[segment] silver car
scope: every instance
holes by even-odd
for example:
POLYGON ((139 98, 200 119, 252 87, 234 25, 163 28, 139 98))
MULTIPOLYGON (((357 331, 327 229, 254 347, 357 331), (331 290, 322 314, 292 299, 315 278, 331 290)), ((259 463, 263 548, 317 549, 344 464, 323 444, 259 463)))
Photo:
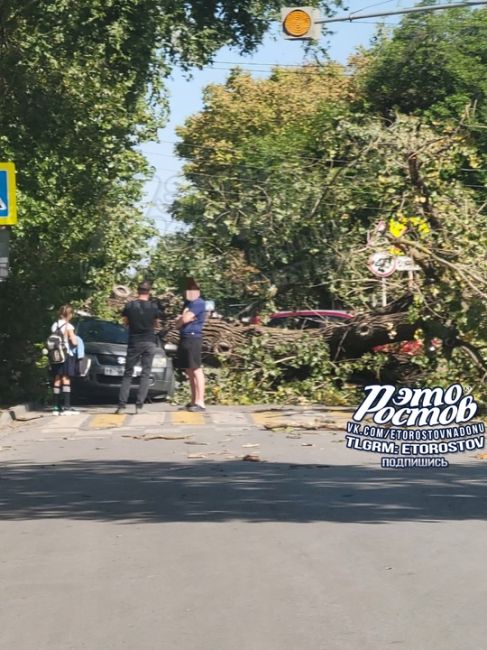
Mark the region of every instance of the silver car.
MULTIPOLYGON (((123 325, 110 321, 89 317, 83 317, 76 323, 76 333, 84 340, 86 357, 89 361, 89 370, 85 377, 77 377, 75 381, 77 393, 106 396, 113 398, 118 394, 123 376, 128 342, 128 330, 123 325)), ((172 352, 174 347, 158 345, 152 366, 149 387, 149 397, 173 396, 175 387, 175 381, 172 357, 166 352, 172 352)), ((136 391, 140 380, 141 366, 135 366, 131 387, 131 393, 136 391)))

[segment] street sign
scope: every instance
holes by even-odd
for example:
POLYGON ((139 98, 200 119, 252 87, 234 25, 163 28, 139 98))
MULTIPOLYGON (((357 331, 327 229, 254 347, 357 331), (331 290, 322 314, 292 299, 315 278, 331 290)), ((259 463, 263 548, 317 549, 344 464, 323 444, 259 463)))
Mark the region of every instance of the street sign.
POLYGON ((0 227, 15 225, 17 222, 16 197, 15 164, 10 162, 0 163, 0 227))
POLYGON ((416 265, 412 257, 401 255, 396 257, 396 270, 399 271, 408 271, 408 272, 421 270, 417 263, 416 265))
POLYGON ((384 278, 393 274, 396 269, 396 257, 385 251, 373 253, 369 258, 368 267, 372 273, 378 277, 384 278))

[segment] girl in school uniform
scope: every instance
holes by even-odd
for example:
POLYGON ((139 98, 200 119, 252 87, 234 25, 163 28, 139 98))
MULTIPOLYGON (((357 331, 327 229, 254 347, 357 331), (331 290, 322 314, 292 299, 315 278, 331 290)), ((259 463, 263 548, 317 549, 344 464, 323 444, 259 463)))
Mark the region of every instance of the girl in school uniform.
POLYGON ((58 320, 51 326, 51 333, 63 336, 65 343, 66 357, 64 362, 51 365, 51 375, 53 379, 54 404, 53 415, 69 415, 76 412, 71 406, 71 377, 76 376, 76 360, 75 349, 77 345, 77 338, 75 332, 74 327, 70 322, 73 316, 73 308, 69 305, 64 305, 59 309, 58 316, 58 320))

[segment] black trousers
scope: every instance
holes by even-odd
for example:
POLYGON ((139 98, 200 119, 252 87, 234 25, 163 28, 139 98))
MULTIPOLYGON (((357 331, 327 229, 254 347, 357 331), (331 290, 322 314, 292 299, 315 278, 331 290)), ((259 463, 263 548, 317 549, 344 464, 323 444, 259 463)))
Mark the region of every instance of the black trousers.
POLYGON ((119 395, 119 405, 125 405, 128 401, 131 383, 134 369, 139 361, 142 368, 136 402, 143 405, 147 396, 149 386, 150 374, 156 349, 156 342, 144 341, 138 342, 130 342, 128 346, 125 368, 119 395))

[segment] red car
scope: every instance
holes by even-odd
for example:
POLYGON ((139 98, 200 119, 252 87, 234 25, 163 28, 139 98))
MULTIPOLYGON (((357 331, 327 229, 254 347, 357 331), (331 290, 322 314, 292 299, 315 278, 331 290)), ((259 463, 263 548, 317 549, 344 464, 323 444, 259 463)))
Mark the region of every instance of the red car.
MULTIPOLYGON (((280 311, 269 315, 269 319, 266 324, 269 327, 279 327, 296 330, 315 329, 320 327, 327 323, 344 323, 353 318, 353 315, 347 312, 338 310, 319 310, 280 311)), ((413 340, 374 346, 371 351, 385 353, 399 353, 413 357, 423 352, 424 348, 423 342, 419 340, 413 340)), ((437 339, 432 339, 430 351, 436 351, 439 347, 441 342, 437 339)), ((250 324, 258 324, 262 323, 262 319, 257 315, 250 320, 250 324)))

